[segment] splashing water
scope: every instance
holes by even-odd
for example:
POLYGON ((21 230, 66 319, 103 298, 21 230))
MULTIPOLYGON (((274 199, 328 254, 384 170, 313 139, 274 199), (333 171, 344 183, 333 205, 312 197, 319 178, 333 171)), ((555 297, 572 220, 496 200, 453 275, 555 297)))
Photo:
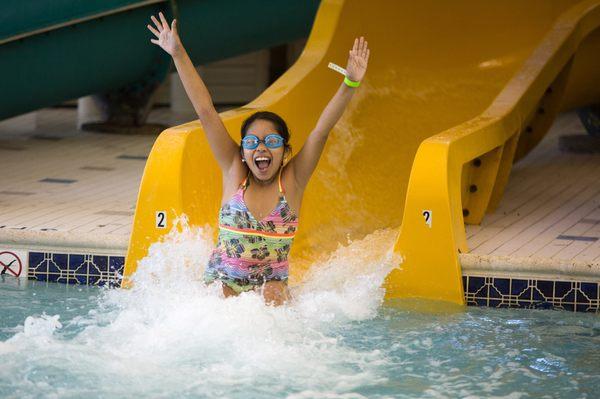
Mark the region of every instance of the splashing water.
POLYGON ((306 283, 292 290, 293 300, 289 305, 278 307, 266 306, 259 293, 250 292, 225 299, 218 283, 207 286, 202 282, 202 274, 213 247, 210 228, 189 228, 184 219, 179 228, 175 228, 160 241, 150 247, 148 256, 140 261, 132 289, 103 289, 92 310, 67 322, 60 321, 60 315, 28 316, 19 332, 0 344, 0 357, 21 363, 24 373, 19 382, 20 397, 50 386, 46 378, 41 381, 33 374, 62 375, 64 387, 52 386, 53 392, 59 396, 71 391, 70 385, 76 385, 79 393, 93 392, 100 387, 107 396, 140 394, 184 396, 188 394, 219 397, 281 397, 286 392, 349 392, 355 387, 381 383, 379 369, 387 362, 379 351, 353 349, 345 346, 336 330, 350 323, 375 317, 384 295, 381 285, 388 272, 400 262, 390 250, 378 252, 384 247, 391 248, 396 232, 380 231, 346 246, 340 246, 325 263, 315 265, 306 283))
POLYGON ((292 290, 293 300, 289 305, 278 307, 266 306, 259 293, 249 292, 225 299, 218 284, 206 286, 202 281, 203 270, 213 246, 210 229, 189 228, 184 222, 151 247, 148 256, 140 262, 131 290, 32 283, 33 287, 17 290, 6 281, 0 281, 4 307, 0 307, 0 397, 174 397, 215 398, 344 398, 543 397, 593 397, 600 382, 600 324, 597 315, 547 311, 437 307, 429 303, 416 309, 409 301, 383 303, 382 281, 401 260, 391 252, 397 231, 383 230, 339 247, 324 260, 314 264, 304 282, 292 290))

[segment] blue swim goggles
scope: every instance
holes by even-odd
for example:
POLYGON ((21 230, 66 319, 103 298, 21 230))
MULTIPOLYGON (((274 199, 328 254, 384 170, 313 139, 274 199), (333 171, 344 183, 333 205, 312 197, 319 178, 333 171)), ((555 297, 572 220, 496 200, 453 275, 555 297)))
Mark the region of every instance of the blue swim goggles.
POLYGON ((260 140, 257 136, 250 134, 244 137, 241 142, 242 148, 250 150, 256 149, 261 142, 264 143, 267 148, 276 148, 281 147, 284 143, 283 137, 278 134, 269 134, 263 139, 265 140, 260 140))

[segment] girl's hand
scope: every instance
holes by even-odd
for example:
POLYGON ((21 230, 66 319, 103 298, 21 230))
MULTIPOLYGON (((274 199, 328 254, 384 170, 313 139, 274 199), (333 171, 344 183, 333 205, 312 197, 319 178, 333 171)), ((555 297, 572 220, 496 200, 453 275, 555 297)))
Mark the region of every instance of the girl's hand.
POLYGON ((151 18, 157 28, 152 27, 149 23, 146 27, 159 39, 151 39, 151 42, 158 45, 173 57, 178 55, 183 52, 183 47, 177 31, 177 23, 175 19, 173 20, 170 29, 168 23, 162 12, 159 12, 160 22, 152 15, 151 18))
POLYGON ((367 45, 367 41, 361 35, 360 40, 356 38, 352 49, 349 53, 349 57, 348 62, 346 69, 348 79, 355 81, 361 81, 365 75, 370 52, 367 45))

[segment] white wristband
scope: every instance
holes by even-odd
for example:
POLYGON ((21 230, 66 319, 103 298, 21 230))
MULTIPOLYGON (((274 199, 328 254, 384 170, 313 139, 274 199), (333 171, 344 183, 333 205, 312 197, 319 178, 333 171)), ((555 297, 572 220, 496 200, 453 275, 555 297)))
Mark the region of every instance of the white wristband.
POLYGON ((333 70, 345 76, 347 76, 347 71, 343 68, 336 64, 331 62, 329 62, 328 67, 333 70))

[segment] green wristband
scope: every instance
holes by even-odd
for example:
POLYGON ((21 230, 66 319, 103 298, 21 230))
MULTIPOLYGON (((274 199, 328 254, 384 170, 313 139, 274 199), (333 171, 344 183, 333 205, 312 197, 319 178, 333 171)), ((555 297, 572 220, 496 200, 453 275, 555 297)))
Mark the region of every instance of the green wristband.
POLYGON ((356 88, 357 87, 360 85, 360 81, 354 81, 350 80, 347 76, 344 78, 344 82, 347 86, 356 88))

